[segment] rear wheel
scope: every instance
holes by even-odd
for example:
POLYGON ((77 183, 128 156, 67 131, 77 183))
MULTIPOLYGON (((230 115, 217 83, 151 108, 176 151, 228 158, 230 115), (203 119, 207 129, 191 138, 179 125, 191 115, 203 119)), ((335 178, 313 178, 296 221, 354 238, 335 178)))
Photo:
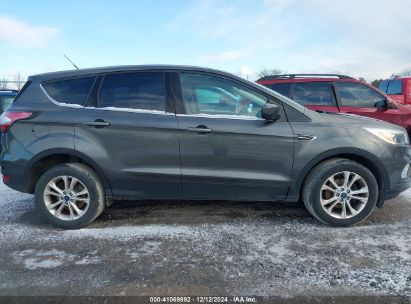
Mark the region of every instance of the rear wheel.
POLYGON ((104 208, 105 204, 105 197, 102 185, 98 177, 94 171, 85 165, 77 163, 73 164, 62 164, 52 168, 43 174, 38 181, 35 191, 36 202, 39 210, 46 219, 53 224, 63 228, 79 228, 87 225, 93 221, 100 215, 104 208))
POLYGON ((360 222, 370 215, 375 208, 378 197, 378 185, 375 177, 370 170, 358 163, 347 159, 331 159, 320 164, 314 168, 308 176, 304 184, 303 191, 303 200, 306 207, 312 215, 322 222, 329 225, 336 226, 349 226, 360 222))

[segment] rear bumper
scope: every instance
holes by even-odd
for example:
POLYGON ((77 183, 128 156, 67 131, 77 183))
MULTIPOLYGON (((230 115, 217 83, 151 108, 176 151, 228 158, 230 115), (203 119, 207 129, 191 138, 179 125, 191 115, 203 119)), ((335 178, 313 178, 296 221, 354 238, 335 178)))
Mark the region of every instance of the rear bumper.
POLYGON ((6 162, 1 161, 1 172, 3 176, 7 176, 7 181, 3 180, 5 185, 14 190, 27 193, 28 191, 28 180, 24 171, 18 168, 16 168, 13 164, 13 170, 9 169, 9 164, 6 162))
MULTIPOLYGON (((0 155, 0 160, 1 172, 3 176, 7 177, 6 180, 3 177, 4 184, 10 188, 18 191, 28 193, 28 186, 29 176, 30 172, 27 172, 27 168, 28 160, 33 157, 17 140, 13 140, 12 144, 6 145, 3 142, 3 149, 0 155)), ((4 135, 3 138, 4 141, 4 135)))

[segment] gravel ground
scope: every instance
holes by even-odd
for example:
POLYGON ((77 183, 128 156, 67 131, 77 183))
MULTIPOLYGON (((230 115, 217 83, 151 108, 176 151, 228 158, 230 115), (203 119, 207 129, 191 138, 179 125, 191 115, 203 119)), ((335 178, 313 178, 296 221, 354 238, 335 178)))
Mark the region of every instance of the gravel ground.
POLYGON ((227 295, 246 295, 291 297, 306 296, 400 296, 409 300, 411 293, 411 189, 395 200, 388 201, 383 210, 377 209, 370 218, 359 226, 350 228, 331 228, 322 225, 314 219, 300 206, 293 204, 221 202, 119 202, 107 209, 99 219, 87 228, 69 231, 58 229, 44 223, 35 209, 33 196, 12 191, 0 183, 0 295, 227 295))

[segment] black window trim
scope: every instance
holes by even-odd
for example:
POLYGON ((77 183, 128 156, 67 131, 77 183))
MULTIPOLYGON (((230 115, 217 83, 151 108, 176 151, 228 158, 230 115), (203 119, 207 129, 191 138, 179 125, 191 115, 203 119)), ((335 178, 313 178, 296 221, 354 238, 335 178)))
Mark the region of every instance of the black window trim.
POLYGON ((175 102, 181 103, 181 105, 176 105, 177 110, 179 107, 182 111, 176 112, 177 117, 178 116, 196 117, 203 118, 212 118, 219 119, 223 118, 227 119, 246 120, 252 120, 265 121, 265 119, 257 117, 249 116, 245 116, 225 115, 221 114, 217 115, 198 113, 200 114, 188 114, 186 109, 185 104, 183 93, 183 85, 181 79, 181 75, 182 73, 202 75, 215 77, 219 78, 236 83, 250 90, 267 98, 268 103, 274 102, 280 107, 281 115, 279 122, 283 121, 287 121, 287 119, 284 108, 283 102, 271 95, 270 95, 263 91, 261 91, 256 88, 238 80, 217 73, 201 71, 185 70, 177 70, 180 85, 179 87, 180 91, 179 94, 182 98, 175 102))

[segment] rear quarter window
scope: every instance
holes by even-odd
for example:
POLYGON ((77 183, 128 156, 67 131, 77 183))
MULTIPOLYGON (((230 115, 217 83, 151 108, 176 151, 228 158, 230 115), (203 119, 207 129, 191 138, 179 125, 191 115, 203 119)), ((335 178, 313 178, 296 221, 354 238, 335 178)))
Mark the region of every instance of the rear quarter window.
POLYGON ((280 94, 290 98, 290 93, 291 83, 278 83, 274 84, 271 84, 265 85, 272 90, 273 90, 279 93, 280 94))
POLYGON ((95 78, 94 75, 90 77, 83 77, 71 79, 60 80, 43 83, 42 86, 46 93, 55 101, 60 103, 76 105, 84 106, 86 101, 94 82, 95 78))

